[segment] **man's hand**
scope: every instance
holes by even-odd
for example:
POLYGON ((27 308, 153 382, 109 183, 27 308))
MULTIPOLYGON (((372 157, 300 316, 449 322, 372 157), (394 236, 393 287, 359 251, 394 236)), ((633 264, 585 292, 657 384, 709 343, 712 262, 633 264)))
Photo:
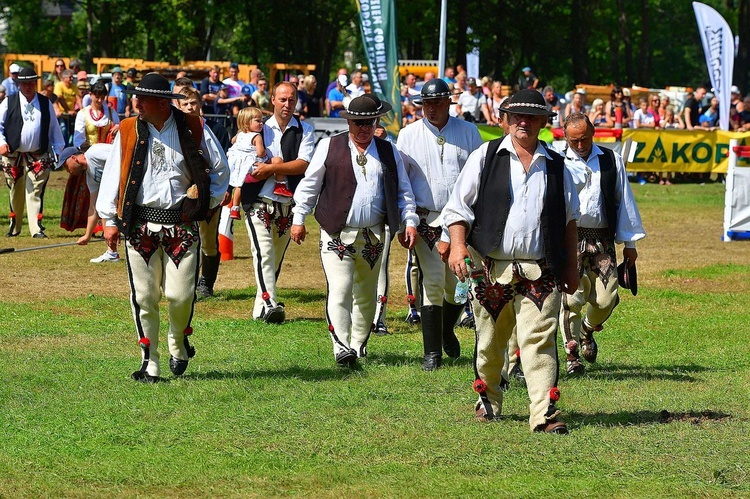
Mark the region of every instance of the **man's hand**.
POLYGON ((437 250, 443 262, 447 263, 449 258, 450 252, 450 243, 443 241, 439 241, 437 246, 437 250))
POLYGON ((416 244, 417 239, 417 235, 416 228, 412 227, 406 227, 405 231, 397 235, 399 242, 403 247, 410 250, 413 249, 416 244))
POLYGON ((580 282, 580 278, 577 266, 566 265, 563 271, 563 273, 561 285, 562 291, 569 295, 573 295, 578 288, 580 282))
POLYGON ((466 264, 465 259, 471 257, 465 244, 459 244, 452 242, 450 244, 448 261, 450 269, 459 280, 464 281, 465 279, 470 277, 470 271, 466 264))
POLYGON ((628 260, 629 260, 628 268, 632 267, 635 263, 636 260, 638 256, 637 251, 635 248, 627 248, 627 247, 623 249, 623 261, 628 260))
POLYGON ((252 172, 252 176, 260 180, 265 180, 274 174, 273 168, 270 163, 255 163, 255 167, 252 172))
POLYGON ((0 155, 5 156, 7 156, 9 153, 9 148, 8 144, 4 144, 0 145, 0 155))
POLYGON ((104 233, 104 237, 107 244, 110 248, 116 247, 119 243, 120 236, 119 229, 115 226, 107 226, 105 225, 103 229, 104 233))
POLYGON ((306 229, 304 225, 298 225, 294 224, 296 225, 292 225, 290 235, 292 240, 298 244, 300 244, 305 240, 306 234, 306 229))
POLYGON ((230 204, 232 200, 232 196, 229 192, 225 192, 221 202, 220 201, 220 206, 226 206, 230 204))

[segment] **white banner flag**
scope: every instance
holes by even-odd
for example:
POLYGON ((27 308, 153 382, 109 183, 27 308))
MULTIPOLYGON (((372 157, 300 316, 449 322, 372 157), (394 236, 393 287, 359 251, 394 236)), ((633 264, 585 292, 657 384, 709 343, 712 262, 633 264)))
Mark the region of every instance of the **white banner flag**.
POLYGON ((714 89, 714 93, 719 101, 720 113, 720 129, 729 131, 729 123, 730 91, 732 82, 734 55, 734 39, 730 28, 722 16, 714 8, 699 2, 693 2, 693 7, 695 12, 712 86, 714 89))

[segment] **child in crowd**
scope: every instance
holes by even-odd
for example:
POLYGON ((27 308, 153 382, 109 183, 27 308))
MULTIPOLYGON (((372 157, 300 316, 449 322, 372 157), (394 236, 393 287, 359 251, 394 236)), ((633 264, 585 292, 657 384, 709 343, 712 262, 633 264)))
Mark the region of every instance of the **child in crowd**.
POLYGON ((656 127, 654 114, 650 111, 648 107, 648 103, 647 99, 643 97, 639 99, 639 109, 635 113, 633 119, 635 129, 636 128, 654 128, 656 127))
MULTIPOLYGON (((230 219, 240 219, 241 188, 244 183, 254 183, 260 181, 251 175, 257 162, 266 162, 268 158, 262 135, 263 123, 262 111, 255 107, 249 107, 240 110, 237 118, 238 134, 233 138, 234 143, 227 153, 227 157, 230 169, 230 185, 234 187, 230 219)), ((292 193, 287 188, 285 175, 275 174, 277 185, 273 193, 280 196, 291 197, 292 193)), ((273 158, 276 162, 280 162, 280 158, 273 158)))

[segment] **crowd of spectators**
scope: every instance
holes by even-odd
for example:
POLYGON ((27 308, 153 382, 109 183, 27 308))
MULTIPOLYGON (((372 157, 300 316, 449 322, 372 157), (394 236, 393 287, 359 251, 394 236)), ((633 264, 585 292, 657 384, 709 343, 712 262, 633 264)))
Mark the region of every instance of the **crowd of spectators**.
MULTIPOLYGON (((486 76, 479 79, 468 76, 464 66, 446 67, 443 78, 453 93, 450 114, 470 122, 500 126, 500 107, 513 91, 528 88, 540 90, 549 110, 558 113, 549 120, 549 127, 559 127, 566 116, 575 113, 586 113, 597 128, 712 129, 719 127, 719 101, 703 85, 688 93, 686 103, 681 108, 665 93, 652 93, 633 102, 630 89, 615 85, 606 101, 598 98, 588 103, 585 89, 579 88, 560 95, 552 86, 542 86, 530 67, 524 67, 514 85, 505 87, 502 81, 486 76)), ((269 89, 271 85, 260 69, 253 69, 247 82, 239 78, 239 65, 232 62, 223 80, 220 66, 211 67, 206 78, 194 84, 201 94, 203 115, 210 117, 236 117, 244 107, 258 107, 264 115, 270 115, 272 107, 269 89)), ((349 74, 346 68, 341 68, 326 89, 320 89, 314 75, 292 74, 286 79, 297 87, 299 96, 295 113, 302 118, 335 117, 346 108, 350 100, 371 91, 368 75, 358 70, 349 74)), ((72 144, 76 113, 91 103, 89 77, 78 59, 71 59, 68 69, 63 59, 57 59, 53 72, 43 81, 42 93, 52 100, 66 143, 72 144)), ((137 113, 134 100, 127 97, 124 89, 135 84, 138 73, 134 67, 124 71, 118 66, 111 71, 112 78, 108 85, 107 104, 123 117, 137 113)), ((414 74, 408 73, 400 83, 402 127, 424 117, 418 98, 421 85, 437 75, 428 71, 421 80, 414 74)), ((750 131, 750 94, 743 98, 738 88, 734 85, 731 90, 730 129, 737 131, 750 131)), ((21 66, 10 64, 10 75, 0 85, 0 100, 19 91, 15 79, 21 66)))

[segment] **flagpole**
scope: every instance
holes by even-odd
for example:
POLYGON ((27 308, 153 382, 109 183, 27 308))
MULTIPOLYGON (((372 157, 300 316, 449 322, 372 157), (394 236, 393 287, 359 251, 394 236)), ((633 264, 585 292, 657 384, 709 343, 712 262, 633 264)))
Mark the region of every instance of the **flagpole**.
POLYGON ((440 32, 439 41, 438 77, 441 78, 444 76, 444 70, 446 66, 446 42, 447 20, 447 0, 441 0, 440 32))

